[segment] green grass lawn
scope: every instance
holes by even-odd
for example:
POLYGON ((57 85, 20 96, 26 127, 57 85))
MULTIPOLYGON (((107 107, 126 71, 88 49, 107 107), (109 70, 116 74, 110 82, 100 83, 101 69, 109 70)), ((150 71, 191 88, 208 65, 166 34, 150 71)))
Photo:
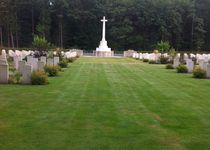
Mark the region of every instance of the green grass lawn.
POLYGON ((161 65, 151 65, 132 59, 80 58, 67 69, 58 77, 50 79, 50 84, 46 86, 1 85, 0 86, 0 150, 40 150, 55 149, 59 150, 70 149, 154 149, 193 149, 197 150, 210 149, 210 80, 199 80, 195 79, 189 74, 178 74, 173 70, 167 70, 161 65))

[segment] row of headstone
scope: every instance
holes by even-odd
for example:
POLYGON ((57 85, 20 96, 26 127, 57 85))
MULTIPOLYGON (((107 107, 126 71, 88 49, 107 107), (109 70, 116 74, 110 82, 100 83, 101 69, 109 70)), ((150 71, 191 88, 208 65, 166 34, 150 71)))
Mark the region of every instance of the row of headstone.
POLYGON ((40 57, 40 61, 38 58, 34 58, 33 56, 27 56, 27 63, 31 65, 32 65, 33 70, 37 70, 40 69, 40 66, 50 65, 54 65, 54 66, 59 64, 60 59, 59 58, 59 57, 48 58, 44 56, 40 57))
MULTIPOLYGON (((25 61, 19 61, 18 64, 19 68, 18 66, 18 71, 22 76, 22 83, 25 84, 30 84, 31 82, 31 74, 33 70, 34 70, 33 65, 30 64, 25 61)), ((43 71, 44 69, 44 62, 38 61, 37 60, 37 65, 36 63, 37 67, 36 70, 40 70, 43 71)))
POLYGON ((80 56, 78 57, 83 56, 83 50, 73 49, 69 50, 69 51, 64 53, 64 57, 69 58, 73 58, 78 56, 80 56))
POLYGON ((158 61, 159 60, 161 56, 166 57, 168 57, 168 54, 166 53, 163 54, 159 53, 138 53, 136 52, 132 54, 132 57, 136 59, 141 59, 139 60, 146 59, 156 61, 158 61))
MULTIPOLYGON (((30 55, 32 53, 30 52, 24 51, 20 51, 16 50, 16 51, 9 50, 7 54, 11 57, 13 57, 14 66, 18 72, 22 75, 22 83, 25 84, 30 84, 31 82, 31 75, 32 71, 37 70, 42 70, 43 72, 45 64, 46 65, 58 65, 59 61, 59 57, 48 58, 48 60, 46 57, 42 57, 39 59, 34 57, 30 55), (24 60, 22 59, 26 57, 27 57, 27 62, 24 60)), ((8 83, 9 77, 9 66, 7 62, 7 55, 5 50, 3 50, 1 51, 2 55, 0 55, 0 83, 8 83)))
MULTIPOLYGON (((204 70, 206 71, 206 77, 209 78, 210 78, 210 63, 203 60, 199 61, 199 67, 204 70)), ((188 59, 186 60, 186 64, 188 71, 188 73, 192 73, 195 66, 195 64, 193 60, 192 59, 188 59)), ((173 67, 175 68, 180 64, 179 59, 177 56, 174 60, 174 61, 173 67)))
POLYGON ((134 51, 135 50, 126 50, 128 51, 124 51, 124 57, 133 57, 133 54, 138 52, 134 51))

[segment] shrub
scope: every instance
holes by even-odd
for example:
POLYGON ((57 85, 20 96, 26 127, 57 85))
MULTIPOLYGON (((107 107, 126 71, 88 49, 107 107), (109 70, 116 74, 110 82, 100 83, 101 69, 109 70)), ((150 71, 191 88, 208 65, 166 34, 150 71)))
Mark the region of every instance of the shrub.
POLYGON ((21 74, 17 72, 16 73, 9 76, 8 83, 11 84, 19 84, 21 80, 21 74))
POLYGON ((33 48, 37 48, 35 49, 41 52, 43 51, 47 51, 50 47, 51 44, 47 42, 48 41, 44 38, 46 37, 42 37, 35 35, 34 34, 32 45, 35 47, 33 48))
POLYGON ((180 65, 175 69, 177 69, 177 73, 187 73, 188 71, 187 67, 184 65, 180 65))
POLYGON ((44 67, 45 72, 49 75, 47 76, 54 77, 52 76, 57 76, 59 71, 59 67, 57 66, 48 65, 44 67))
POLYGON ((161 51, 161 53, 167 52, 170 48, 171 47, 169 43, 170 42, 164 41, 161 40, 161 41, 157 43, 157 49, 161 51))
POLYGON ((143 59, 143 62, 149 62, 149 60, 147 59, 143 59))
POLYGON ((68 62, 71 63, 72 63, 77 59, 74 57, 72 58, 68 58, 68 62))
POLYGON ((31 79, 32 85, 44 85, 48 84, 48 78, 45 72, 43 71, 38 71, 40 70, 36 71, 33 71, 32 76, 31 74, 31 79))
POLYGON ((163 64, 167 64, 169 59, 168 57, 161 56, 160 59, 160 63, 163 64))
POLYGON ((10 75, 8 81, 9 84, 16 84, 16 80, 14 75, 10 75))
POLYGON ((157 64, 157 62, 153 60, 151 60, 150 59, 149 64, 157 64))
POLYGON ((201 79, 206 78, 206 71, 204 70, 200 67, 195 67, 193 71, 193 77, 196 78, 200 78, 201 79))
POLYGON ((171 64, 167 64, 166 67, 166 69, 174 69, 173 65, 171 64))
POLYGON ((68 61, 66 59, 62 59, 64 60, 60 61, 58 65, 62 68, 67 68, 68 66, 68 61))

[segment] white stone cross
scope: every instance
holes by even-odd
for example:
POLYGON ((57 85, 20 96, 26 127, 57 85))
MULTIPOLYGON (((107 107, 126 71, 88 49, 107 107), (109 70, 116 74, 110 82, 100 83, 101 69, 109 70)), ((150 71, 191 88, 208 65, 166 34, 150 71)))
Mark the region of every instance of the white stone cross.
POLYGON ((102 37, 102 41, 106 41, 105 38, 105 24, 108 20, 105 19, 105 15, 101 21, 102 23, 103 21, 103 28, 102 37))

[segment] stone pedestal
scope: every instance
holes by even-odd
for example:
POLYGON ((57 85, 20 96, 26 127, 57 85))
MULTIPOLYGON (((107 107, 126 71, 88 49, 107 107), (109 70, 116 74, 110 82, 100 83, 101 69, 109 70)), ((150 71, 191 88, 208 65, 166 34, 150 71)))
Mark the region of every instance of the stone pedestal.
POLYGON ((111 52, 107 51, 97 51, 95 52, 97 57, 113 57, 114 55, 114 51, 109 51, 111 52))

